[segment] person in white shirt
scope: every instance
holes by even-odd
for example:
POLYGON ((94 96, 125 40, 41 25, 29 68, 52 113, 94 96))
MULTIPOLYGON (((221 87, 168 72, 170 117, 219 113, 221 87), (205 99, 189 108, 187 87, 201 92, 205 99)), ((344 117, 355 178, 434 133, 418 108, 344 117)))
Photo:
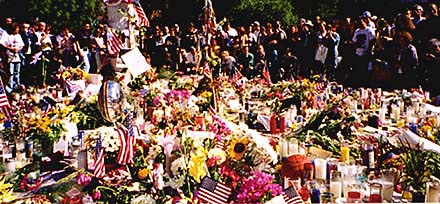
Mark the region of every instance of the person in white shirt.
POLYGON ((367 26, 368 20, 364 18, 360 20, 359 28, 355 31, 352 39, 353 45, 354 43, 356 57, 355 64, 353 68, 354 75, 353 79, 355 83, 354 86, 364 86, 368 84, 370 72, 369 74, 368 64, 372 54, 372 50, 373 46, 376 41, 375 36, 375 31, 371 27, 367 26))
POLYGON ((370 12, 369 11, 365 11, 362 16, 363 19, 366 20, 367 27, 369 27, 374 31, 376 31, 376 26, 373 20, 372 21, 372 16, 370 12))
POLYGON ((14 23, 11 27, 7 34, 3 34, 0 40, 0 44, 6 49, 5 53, 7 57, 5 60, 8 64, 9 62, 10 77, 8 85, 6 89, 9 93, 13 90, 18 88, 20 84, 21 59, 18 53, 24 48, 24 43, 19 32, 19 25, 14 23))
POLYGON ((191 50, 187 53, 186 54, 185 58, 186 70, 187 73, 193 73, 194 71, 198 71, 196 69, 198 68, 199 64, 200 58, 199 54, 197 50, 193 45, 190 49, 191 50))

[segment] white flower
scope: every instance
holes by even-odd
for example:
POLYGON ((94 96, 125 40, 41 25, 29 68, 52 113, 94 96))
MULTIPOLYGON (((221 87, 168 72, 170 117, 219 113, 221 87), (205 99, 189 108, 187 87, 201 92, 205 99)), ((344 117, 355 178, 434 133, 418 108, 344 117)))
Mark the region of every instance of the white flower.
POLYGON ((148 155, 148 159, 155 159, 157 156, 158 155, 162 152, 162 148, 158 145, 154 145, 150 147, 149 150, 148 155))
POLYGON ((171 170, 173 174, 174 176, 175 174, 175 176, 180 174, 179 170, 182 170, 186 168, 187 167, 186 162, 184 157, 181 157, 177 159, 172 162, 171 166, 171 170))
POLYGON ((166 186, 170 186, 171 188, 176 189, 180 188, 184 185, 185 181, 184 176, 175 176, 175 177, 169 180, 166 184, 166 186))

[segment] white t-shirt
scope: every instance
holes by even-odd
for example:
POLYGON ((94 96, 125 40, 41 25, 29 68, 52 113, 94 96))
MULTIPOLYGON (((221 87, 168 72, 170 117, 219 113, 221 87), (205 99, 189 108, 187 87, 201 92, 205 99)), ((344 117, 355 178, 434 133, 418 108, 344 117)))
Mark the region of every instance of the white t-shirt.
MULTIPOLYGON (((24 45, 24 43, 20 35, 21 34, 10 34, 4 33, 1 38, 0 40, 0 44, 7 47, 18 48, 22 49, 24 45)), ((11 58, 11 62, 19 62, 21 61, 19 56, 18 53, 14 53, 8 50, 7 53, 10 58, 11 58)))
POLYGON ((366 55, 369 51, 368 47, 371 40, 375 39, 375 33, 373 29, 369 27, 364 28, 366 29, 362 29, 358 28, 355 32, 353 37, 352 40, 355 43, 361 43, 361 46, 357 48, 356 49, 356 53, 358 56, 362 56, 366 55))

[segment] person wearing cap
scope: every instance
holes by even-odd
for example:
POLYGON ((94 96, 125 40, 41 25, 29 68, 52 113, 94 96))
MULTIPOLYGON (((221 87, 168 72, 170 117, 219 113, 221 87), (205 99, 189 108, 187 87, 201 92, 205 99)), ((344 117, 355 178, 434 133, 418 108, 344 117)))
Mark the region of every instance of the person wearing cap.
POLYGON ((260 44, 260 34, 261 36, 260 29, 260 23, 257 21, 256 21, 252 23, 253 30, 253 34, 255 35, 257 42, 257 44, 260 44))
POLYGON ((369 11, 365 11, 361 17, 363 18, 361 19, 365 19, 367 23, 367 26, 371 28, 372 28, 375 32, 376 28, 374 21, 372 19, 372 15, 369 11))
POLYGON ((413 23, 416 25, 422 21, 426 19, 423 15, 423 13, 424 11, 422 6, 417 4, 416 3, 413 7, 413 13, 412 11, 413 19, 413 23))

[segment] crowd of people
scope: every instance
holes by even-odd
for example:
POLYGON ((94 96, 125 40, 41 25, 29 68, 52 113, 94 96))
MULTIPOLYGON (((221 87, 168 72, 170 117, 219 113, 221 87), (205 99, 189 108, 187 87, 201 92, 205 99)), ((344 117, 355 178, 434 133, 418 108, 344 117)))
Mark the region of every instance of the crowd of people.
MULTIPOLYGON (((298 23, 285 26, 280 21, 264 23, 256 21, 248 24, 236 26, 227 21, 214 24, 210 21, 191 23, 182 30, 178 24, 158 25, 140 29, 137 38, 137 45, 144 55, 153 66, 190 74, 200 72, 207 62, 212 69, 214 76, 225 75, 232 78, 239 74, 249 78, 260 77, 266 70, 269 74, 272 82, 302 78, 319 75, 352 87, 379 87, 387 89, 397 89, 422 87, 435 95, 440 95, 440 87, 436 77, 440 75, 440 21, 437 4, 432 3, 424 5, 415 5, 393 16, 385 18, 372 15, 368 10, 356 17, 336 18, 326 21, 317 16, 312 20, 301 18, 298 23)), ((7 79, 6 90, 10 92, 22 85, 36 85, 44 83, 54 83, 56 73, 64 67, 81 67, 87 72, 95 73, 99 71, 106 58, 111 57, 107 50, 107 26, 105 21, 96 24, 84 23, 81 29, 72 33, 68 27, 63 28, 59 34, 51 32, 50 22, 14 22, 14 18, 5 18, 0 30, 0 38, 2 75, 7 79)), ((122 41, 130 39, 124 37, 122 41)))

